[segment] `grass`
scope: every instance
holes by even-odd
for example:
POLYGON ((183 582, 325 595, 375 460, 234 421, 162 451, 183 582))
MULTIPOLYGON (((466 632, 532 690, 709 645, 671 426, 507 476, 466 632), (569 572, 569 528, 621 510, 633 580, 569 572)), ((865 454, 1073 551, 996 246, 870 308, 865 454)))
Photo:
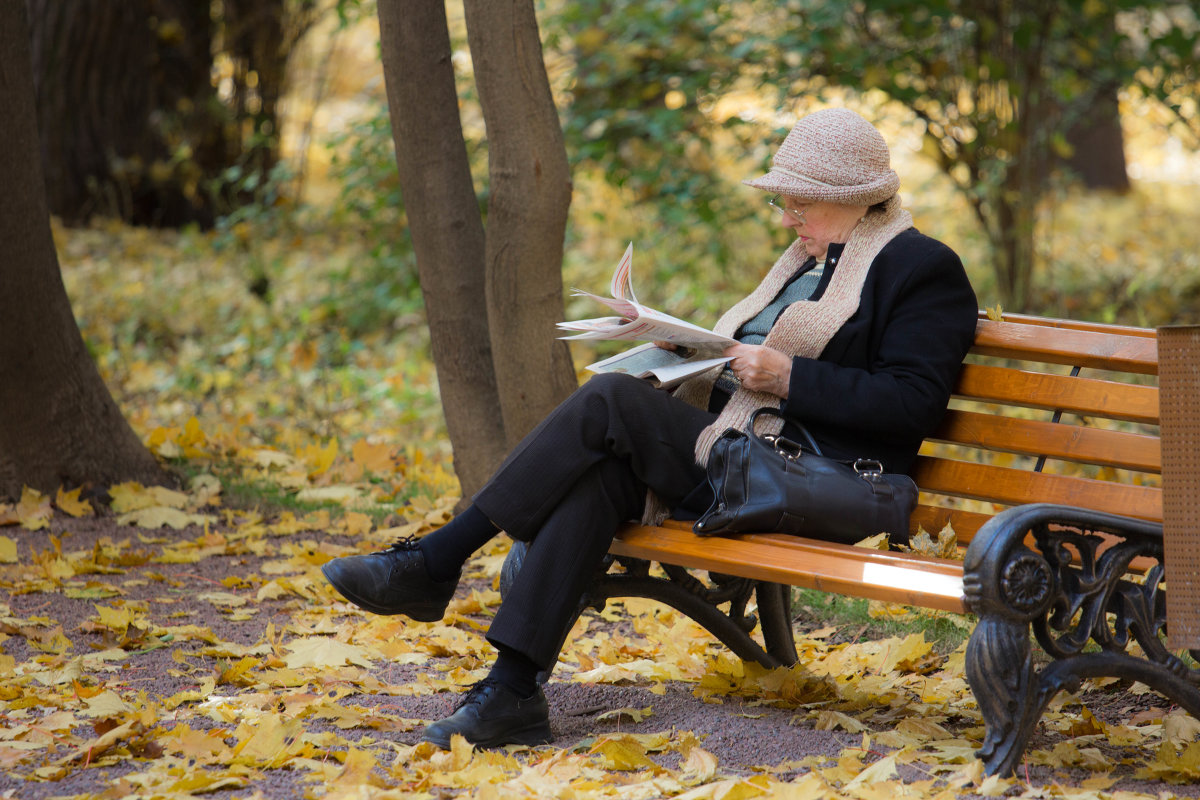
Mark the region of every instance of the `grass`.
POLYGON ((793 617, 796 625, 802 629, 813 629, 832 626, 840 630, 829 639, 834 643, 852 643, 922 633, 927 641, 933 644, 935 652, 942 654, 950 653, 960 647, 969 635, 974 620, 967 616, 881 603, 808 589, 793 589, 793 617))

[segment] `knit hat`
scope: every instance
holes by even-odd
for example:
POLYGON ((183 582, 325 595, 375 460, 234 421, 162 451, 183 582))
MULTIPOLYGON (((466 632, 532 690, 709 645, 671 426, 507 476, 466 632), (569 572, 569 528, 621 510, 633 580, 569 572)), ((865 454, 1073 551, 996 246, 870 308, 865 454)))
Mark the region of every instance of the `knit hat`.
POLYGON ((889 151, 885 140, 875 127, 854 111, 842 107, 814 112, 798 121, 775 154, 770 171, 763 177, 742 181, 747 185, 770 192, 811 201, 824 201, 840 204, 870 206, 888 199, 898 192, 899 178, 891 168, 889 151))

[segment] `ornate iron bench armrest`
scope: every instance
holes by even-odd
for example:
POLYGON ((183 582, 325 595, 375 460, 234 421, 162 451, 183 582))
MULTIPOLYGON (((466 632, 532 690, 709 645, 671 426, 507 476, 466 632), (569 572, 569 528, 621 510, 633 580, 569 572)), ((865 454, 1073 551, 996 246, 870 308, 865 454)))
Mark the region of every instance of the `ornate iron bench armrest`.
POLYGON ((1030 504, 1000 512, 981 528, 969 546, 964 561, 964 590, 967 607, 980 617, 967 649, 966 675, 984 718, 987 732, 980 756, 988 773, 1012 774, 1047 703, 1061 690, 1076 691, 1083 678, 1106 676, 1142 681, 1200 718, 1200 672, 1166 649, 1161 636, 1165 629, 1162 524, 1069 506, 1030 504), (1034 670, 1029 635, 1031 627, 1040 645, 1055 661, 1039 670, 1034 670), (1139 581, 1129 574, 1136 558, 1139 567, 1149 564, 1139 581), (1143 653, 1137 656, 1125 652, 1135 641, 1143 653), (1033 536, 1037 551, 1025 545, 1028 534, 1033 536))

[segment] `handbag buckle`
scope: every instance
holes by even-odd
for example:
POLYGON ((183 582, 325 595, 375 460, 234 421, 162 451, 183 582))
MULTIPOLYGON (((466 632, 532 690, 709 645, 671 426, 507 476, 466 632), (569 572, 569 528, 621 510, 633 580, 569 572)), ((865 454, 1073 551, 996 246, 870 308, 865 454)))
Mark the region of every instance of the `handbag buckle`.
POLYGON ((882 463, 878 459, 860 458, 855 460, 852 466, 856 474, 868 480, 875 480, 881 478, 884 472, 882 463))
POLYGON ((800 459, 803 453, 803 449, 799 444, 779 435, 773 434, 766 434, 761 437, 771 445, 779 455, 788 460, 793 461, 800 459))

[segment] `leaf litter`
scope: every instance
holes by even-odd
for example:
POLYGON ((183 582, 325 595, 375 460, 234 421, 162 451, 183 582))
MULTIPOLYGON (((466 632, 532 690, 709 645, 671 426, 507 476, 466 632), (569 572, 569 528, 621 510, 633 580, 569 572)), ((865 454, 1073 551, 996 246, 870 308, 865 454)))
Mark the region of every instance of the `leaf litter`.
POLYGON ((963 649, 939 656, 921 632, 874 641, 834 643, 829 629, 798 633, 799 666, 770 670, 736 659, 689 619, 649 601, 628 599, 582 617, 547 688, 557 742, 546 747, 477 751, 460 741, 446 753, 418 740, 422 726, 451 711, 461 689, 485 675, 492 654, 483 634, 500 601, 497 577, 506 547, 502 537, 471 561, 462 590, 440 624, 360 613, 335 595, 318 573, 326 559, 385 545, 398 535, 420 535, 445 521, 456 498, 448 495, 408 521, 380 527, 363 514, 323 510, 272 515, 226 508, 211 479, 180 493, 129 485, 112 487, 112 507, 97 514, 58 510, 58 498, 23 497, 7 530, 16 558, 0 565, 0 765, 0 797, 45 798, 324 797, 523 797, 848 798, 989 796, 1110 798, 1193 796, 1200 773, 1200 722, 1152 704, 1157 696, 1109 686, 1057 700, 1047 714, 1018 779, 985 778, 974 757, 983 725, 962 673, 963 649), (130 513, 168 507, 198 517, 189 524, 146 526, 130 513))

